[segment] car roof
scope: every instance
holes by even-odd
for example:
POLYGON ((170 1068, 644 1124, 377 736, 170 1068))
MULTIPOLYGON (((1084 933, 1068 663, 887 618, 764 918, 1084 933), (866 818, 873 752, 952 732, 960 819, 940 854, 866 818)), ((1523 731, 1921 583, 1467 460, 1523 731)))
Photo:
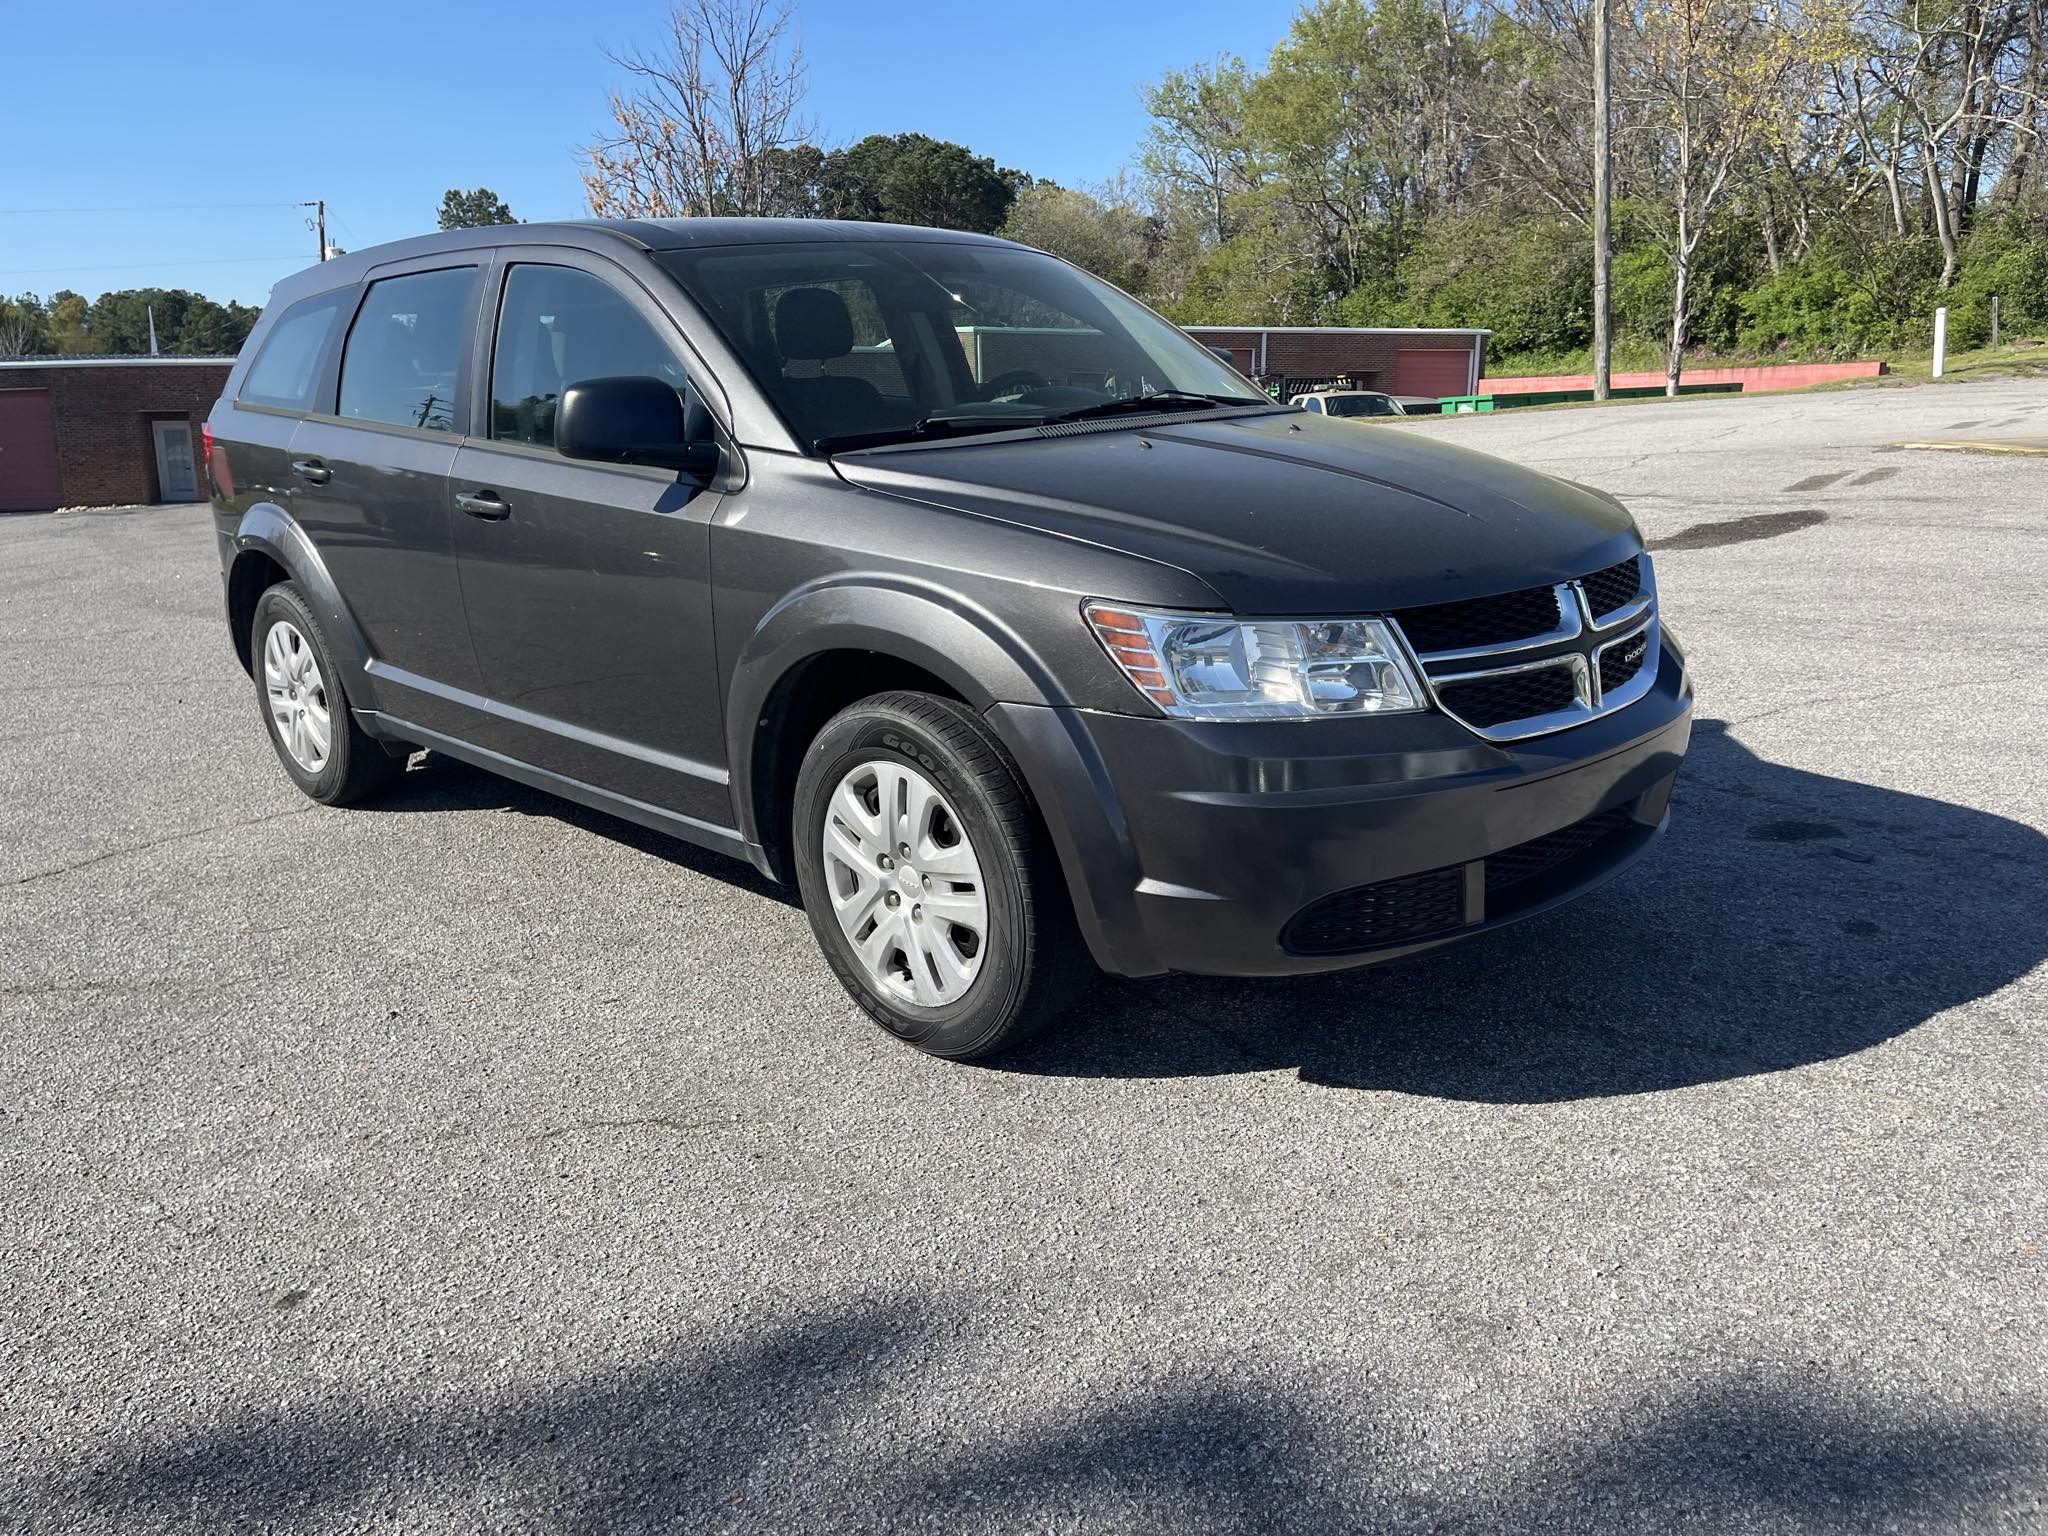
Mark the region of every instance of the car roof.
POLYGON ((532 223, 453 230, 409 238, 351 251, 287 277, 273 287, 272 303, 355 283, 369 270, 387 263, 493 246, 539 244, 614 253, 620 250, 659 251, 758 244, 767 245, 822 242, 921 243, 941 242, 1024 249, 1016 243, 988 235, 916 226, 851 221, 789 218, 686 218, 678 219, 601 219, 532 223))

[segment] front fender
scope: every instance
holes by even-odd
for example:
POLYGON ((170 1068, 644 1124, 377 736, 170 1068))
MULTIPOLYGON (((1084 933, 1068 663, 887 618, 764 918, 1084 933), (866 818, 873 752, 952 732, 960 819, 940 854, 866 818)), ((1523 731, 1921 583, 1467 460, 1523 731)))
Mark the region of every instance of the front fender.
POLYGON ((934 583, 896 572, 841 572, 799 587, 765 612, 733 661, 726 703, 726 728, 735 810, 742 831, 750 842, 760 842, 763 820, 755 803, 764 731, 777 717, 777 691, 812 659, 833 652, 874 652, 921 668, 946 683, 978 713, 998 702, 1052 704, 1063 699, 1046 663, 1015 630, 988 609, 934 583))
MULTIPOLYGON (((312 607, 342 673, 342 687, 357 708, 374 708, 374 685, 366 668, 372 656, 361 630, 313 541, 285 508, 273 502, 257 502, 244 513, 229 540, 233 553, 225 576, 232 614, 238 573, 249 559, 266 558, 284 570, 312 607)), ((238 653, 247 653, 249 636, 235 635, 238 653)), ((254 658, 243 654, 245 668, 254 658)))

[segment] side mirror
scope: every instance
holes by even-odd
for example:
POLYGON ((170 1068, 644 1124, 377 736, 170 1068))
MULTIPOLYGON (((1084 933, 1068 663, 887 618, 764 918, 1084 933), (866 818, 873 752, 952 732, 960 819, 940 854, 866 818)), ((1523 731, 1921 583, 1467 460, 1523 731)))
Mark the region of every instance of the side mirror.
POLYGON ((673 386, 653 376, 628 376, 586 380, 567 386, 560 397, 555 418, 555 446, 565 457, 601 463, 631 464, 665 468, 707 483, 717 474, 723 459, 717 442, 707 437, 689 441, 682 399, 673 386))

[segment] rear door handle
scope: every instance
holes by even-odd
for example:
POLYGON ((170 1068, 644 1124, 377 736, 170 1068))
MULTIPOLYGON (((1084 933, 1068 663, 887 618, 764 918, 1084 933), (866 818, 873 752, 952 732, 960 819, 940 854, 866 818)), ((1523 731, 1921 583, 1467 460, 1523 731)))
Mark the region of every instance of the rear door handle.
POLYGON ((327 483, 332 477, 332 472, 320 459, 308 459, 293 462, 291 466, 294 473, 310 483, 318 485, 327 483))
POLYGON ((510 516, 511 506, 492 491, 478 491, 467 493, 458 493, 454 498, 456 507, 464 513, 485 520, 502 520, 510 516))

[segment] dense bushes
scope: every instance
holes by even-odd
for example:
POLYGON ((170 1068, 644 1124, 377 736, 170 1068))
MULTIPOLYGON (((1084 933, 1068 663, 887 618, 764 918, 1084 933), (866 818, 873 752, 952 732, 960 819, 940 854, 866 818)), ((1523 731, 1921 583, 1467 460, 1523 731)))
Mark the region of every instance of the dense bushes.
POLYGON ((1996 295, 2000 300, 2004 336, 2048 334, 2048 230, 2020 235, 2009 226, 1981 231, 1966 248, 1965 264, 1949 297, 1951 346, 1961 347, 1982 346, 1989 338, 1991 296, 1996 295))
POLYGON ((1587 241, 1568 224, 1547 222, 1511 226, 1486 218, 1470 218, 1443 222, 1399 260, 1391 283, 1362 285, 1338 305, 1337 324, 1487 325, 1494 332, 1491 345, 1499 353, 1534 353, 1574 348, 1590 341, 1592 302, 1591 252, 1587 241))
MULTIPOLYGON (((2017 214, 1983 221, 1965 242, 1956 284, 1941 290, 1942 249, 1931 235, 1866 240, 1853 232, 1829 235, 1772 271, 1755 221, 1738 213, 1726 218, 1701 249, 1693 276, 1697 303, 1690 343, 1694 356, 1803 360, 1924 352, 1930 347, 1935 306, 1949 306, 1951 350, 1979 347, 1989 340, 1990 296, 1999 295, 2005 337, 2048 333, 2048 229, 2017 214)), ((1591 242, 1583 227, 1565 218, 1506 220, 1470 215, 1410 225, 1380 258, 1376 273, 1336 301, 1317 294, 1314 264, 1279 261, 1270 242, 1247 236, 1206 251, 1168 311, 1185 323, 1241 322, 1488 327, 1490 365, 1499 371, 1576 371, 1587 366, 1592 330, 1591 242)), ((1671 268, 1664 252, 1626 206, 1619 211, 1612 283, 1617 367, 1659 367, 1670 321, 1671 268)))

